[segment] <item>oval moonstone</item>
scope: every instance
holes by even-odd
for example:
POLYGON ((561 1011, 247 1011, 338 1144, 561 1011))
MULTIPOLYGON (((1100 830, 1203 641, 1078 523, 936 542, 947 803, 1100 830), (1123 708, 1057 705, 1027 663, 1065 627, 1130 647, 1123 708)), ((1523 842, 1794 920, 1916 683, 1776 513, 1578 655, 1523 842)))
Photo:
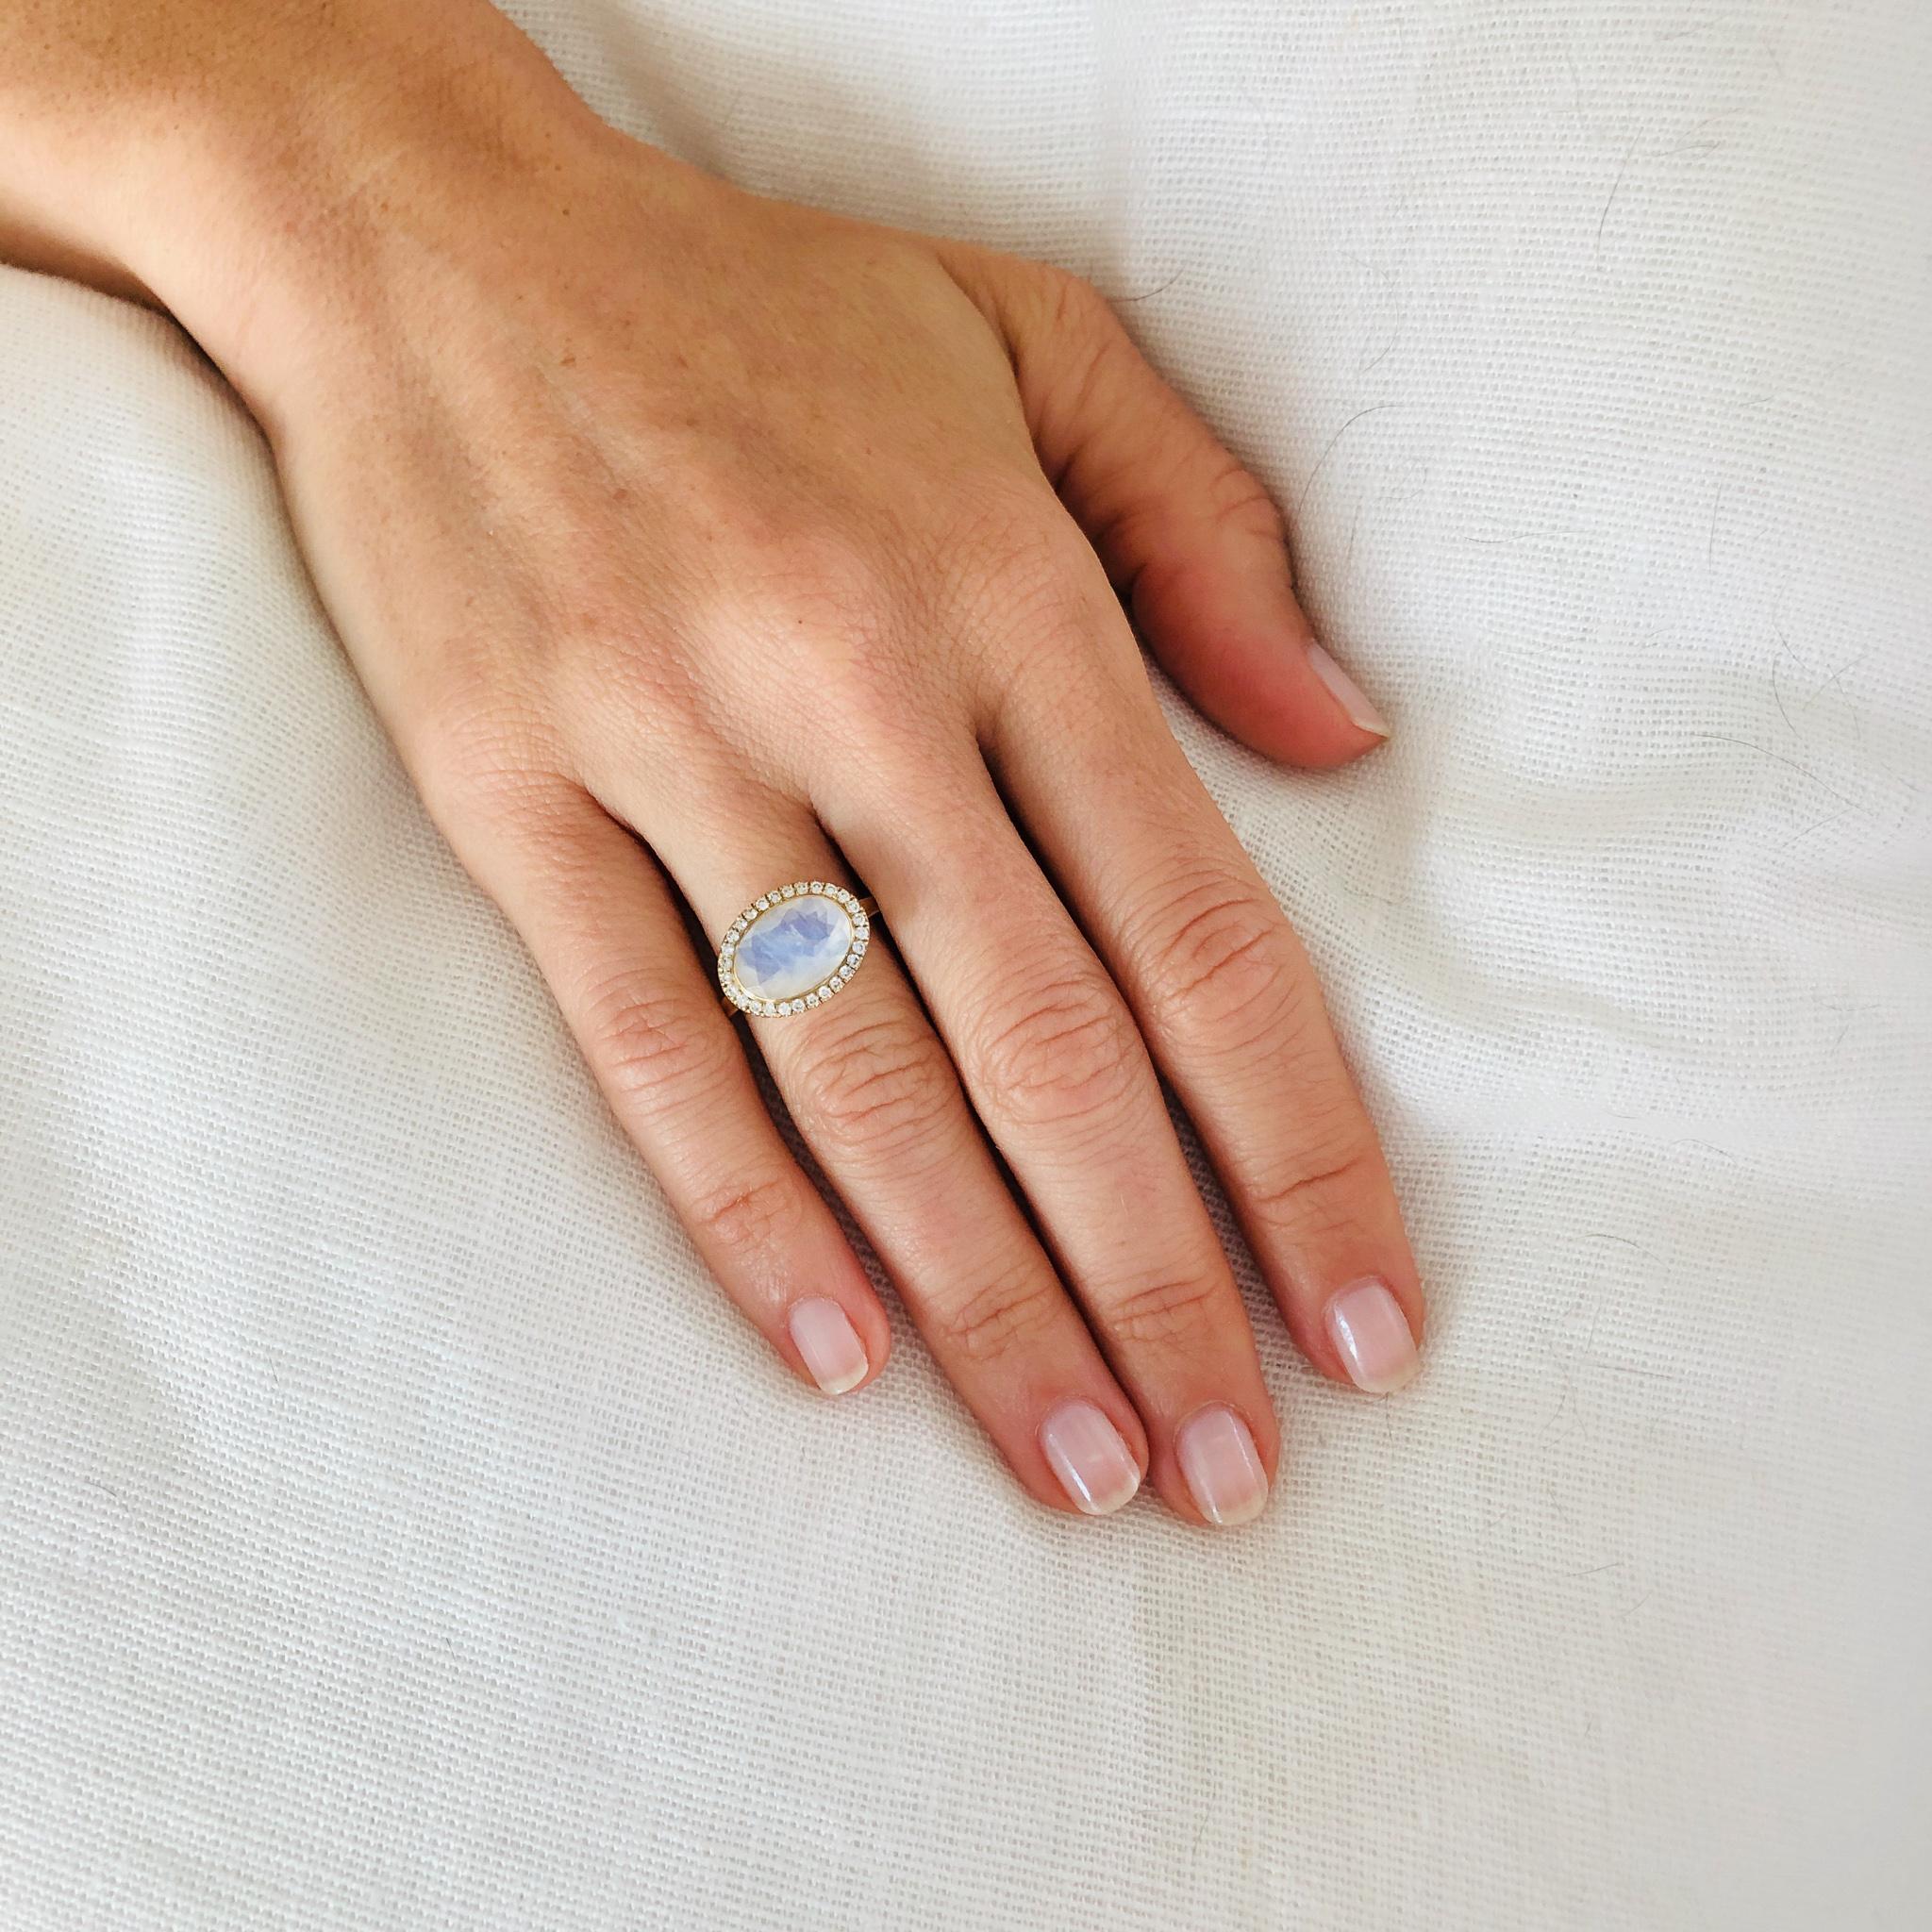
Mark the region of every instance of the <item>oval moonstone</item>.
POLYGON ((852 944, 855 931, 850 914, 839 901, 816 893, 803 892, 774 904, 753 920, 737 941, 732 968, 741 988, 753 998, 774 1001, 793 999, 816 990, 840 970, 852 944))

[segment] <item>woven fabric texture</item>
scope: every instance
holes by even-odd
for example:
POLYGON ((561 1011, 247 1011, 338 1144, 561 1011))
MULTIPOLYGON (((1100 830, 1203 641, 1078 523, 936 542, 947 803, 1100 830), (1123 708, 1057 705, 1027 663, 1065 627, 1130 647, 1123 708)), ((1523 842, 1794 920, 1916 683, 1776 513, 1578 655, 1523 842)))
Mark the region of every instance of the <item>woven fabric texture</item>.
POLYGON ((1392 1153, 1435 1309, 1424 1378, 1380 1405, 1317 1383, 1252 1293, 1290 1447, 1272 1513, 1238 1536, 1191 1532, 1144 1501, 1105 1526, 1051 1518, 1014 1491, 907 1330, 880 1386, 836 1407, 794 1387, 717 1295, 596 1097, 525 955, 429 828, 307 584, 254 424, 172 325, 56 280, 0 270, 0 1923, 16 1932, 121 1928, 1349 1928, 1921 1927, 1932 1921, 1932 17, 1919 0, 529 0, 513 10, 608 118, 755 188, 1059 259, 1097 278, 1155 358, 1281 496, 1313 615, 1396 725, 1390 747, 1342 776, 1279 774, 1173 705, 1175 730, 1310 943, 1392 1153))

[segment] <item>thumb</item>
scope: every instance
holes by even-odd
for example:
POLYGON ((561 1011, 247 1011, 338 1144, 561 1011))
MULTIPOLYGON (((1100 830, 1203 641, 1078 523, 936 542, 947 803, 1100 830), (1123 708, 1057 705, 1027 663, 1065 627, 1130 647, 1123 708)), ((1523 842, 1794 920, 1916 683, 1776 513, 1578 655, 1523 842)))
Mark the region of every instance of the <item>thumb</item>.
POLYGON ((1090 285, 1059 270, 976 254, 954 271, 1005 333, 1037 452, 1044 469, 1130 604, 1136 623, 1161 663, 1204 713, 1254 749, 1280 761, 1321 769, 1344 764, 1383 741, 1390 727, 1361 691, 1315 638, 1294 597, 1282 518, 1267 492, 1143 358, 1105 301, 1090 285))

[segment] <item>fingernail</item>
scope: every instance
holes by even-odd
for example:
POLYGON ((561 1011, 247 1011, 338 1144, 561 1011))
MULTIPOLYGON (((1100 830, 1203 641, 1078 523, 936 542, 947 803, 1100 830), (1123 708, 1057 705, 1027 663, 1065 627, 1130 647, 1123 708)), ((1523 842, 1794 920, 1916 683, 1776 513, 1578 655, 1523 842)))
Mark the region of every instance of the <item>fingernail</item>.
POLYGON ((1039 1430, 1041 1448, 1067 1493, 1082 1512, 1095 1516, 1113 1512, 1133 1498, 1141 1482, 1140 1470, 1125 1441, 1102 1410, 1087 1401, 1065 1402, 1048 1415, 1039 1430))
POLYGON ((835 1396, 855 1388, 867 1374, 870 1363, 858 1335, 839 1303, 827 1298, 812 1298, 796 1303, 790 1316, 789 1328, 792 1341, 818 1387, 824 1392, 835 1396))
POLYGON ((1228 1408, 1216 1407, 1198 1413, 1181 1429, 1175 1445, 1181 1469, 1195 1504, 1210 1524, 1229 1527, 1248 1521, 1259 1513, 1268 1497, 1267 1475, 1248 1426, 1228 1408))
POLYGON ((1357 1386, 1369 1392, 1388 1393, 1403 1387, 1414 1377, 1420 1366, 1418 1351, 1403 1308, 1388 1286, 1371 1277, 1341 1290, 1329 1302, 1325 1320, 1346 1370, 1357 1386))
POLYGON ((1318 642, 1310 641, 1307 648, 1309 665, 1336 699, 1352 723, 1359 729, 1383 738, 1390 737, 1390 725, 1360 689, 1325 648, 1318 642))

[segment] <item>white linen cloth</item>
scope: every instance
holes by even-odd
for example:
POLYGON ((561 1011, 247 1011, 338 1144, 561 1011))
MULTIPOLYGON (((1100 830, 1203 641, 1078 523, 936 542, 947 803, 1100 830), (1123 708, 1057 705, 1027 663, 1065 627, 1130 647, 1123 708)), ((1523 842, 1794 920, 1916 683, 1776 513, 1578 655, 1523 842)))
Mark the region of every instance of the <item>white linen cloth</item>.
POLYGON ((1385 1404, 1317 1384, 1253 1298, 1291 1444, 1272 1513, 1240 1535, 1190 1531, 1147 1500, 1107 1525, 1054 1519, 1015 1491, 908 1332, 880 1387, 834 1406, 793 1386, 716 1294, 592 1091, 528 961, 425 823, 308 588, 255 426, 170 324, 53 280, 0 270, 0 1926, 12 1927, 1483 1928, 1924 1926, 1932 1921, 1932 829, 1931 19, 1919 1, 1203 0, 529 0, 515 10, 606 116, 757 188, 1067 260, 1120 297, 1138 337, 1290 507, 1310 608, 1397 727, 1388 750, 1331 778, 1274 772, 1175 706, 1175 729, 1312 945, 1391 1150, 1433 1299, 1424 1378, 1385 1404))

